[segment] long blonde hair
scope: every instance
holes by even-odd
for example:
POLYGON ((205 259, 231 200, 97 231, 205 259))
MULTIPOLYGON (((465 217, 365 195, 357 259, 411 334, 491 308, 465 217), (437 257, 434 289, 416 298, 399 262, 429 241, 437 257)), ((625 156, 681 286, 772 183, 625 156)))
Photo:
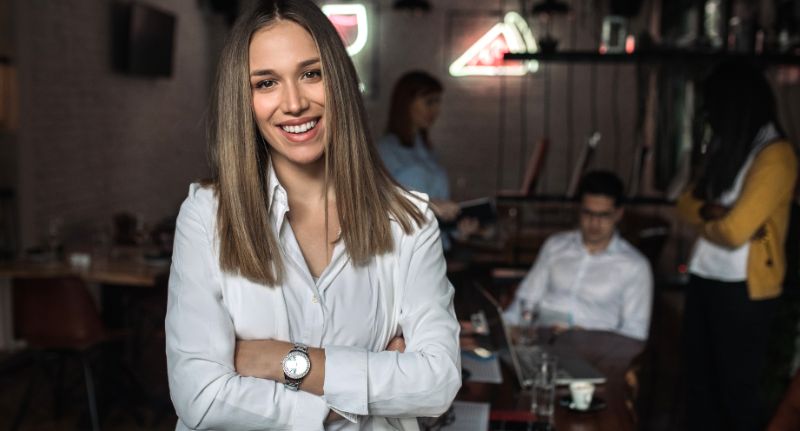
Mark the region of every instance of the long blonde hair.
POLYGON ((254 119, 249 74, 249 47, 252 36, 256 31, 280 20, 290 20, 305 28, 314 40, 319 51, 326 98, 325 125, 329 138, 324 152, 326 184, 331 185, 336 196, 336 206, 341 226, 341 237, 353 262, 358 265, 365 264, 373 256, 391 251, 394 246, 390 228, 390 216, 395 217, 407 234, 424 222, 424 216, 417 206, 406 197, 384 168, 369 137, 364 106, 358 89, 356 72, 336 30, 317 6, 309 0, 259 0, 237 20, 222 52, 218 68, 209 118, 209 138, 213 175, 212 182, 219 202, 217 217, 221 267, 225 271, 239 274, 253 281, 274 286, 282 280, 284 271, 279 243, 269 221, 270 188, 268 174, 270 159, 268 145, 261 136, 254 119))

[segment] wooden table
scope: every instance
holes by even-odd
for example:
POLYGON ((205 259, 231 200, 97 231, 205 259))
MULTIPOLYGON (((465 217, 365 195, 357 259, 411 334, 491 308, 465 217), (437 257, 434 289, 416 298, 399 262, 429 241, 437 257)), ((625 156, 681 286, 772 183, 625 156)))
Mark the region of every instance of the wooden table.
MULTIPOLYGON (((555 425, 556 431, 631 431, 637 428, 632 415, 625 404, 626 394, 624 375, 632 358, 642 349, 643 343, 614 333, 602 331, 575 330, 562 333, 556 340, 554 345, 560 349, 568 349, 583 357, 607 376, 607 382, 597 387, 595 394, 607 403, 607 407, 601 411, 588 413, 571 411, 564 407, 558 406, 558 398, 569 393, 566 387, 559 388, 556 395, 555 425)), ((490 402, 492 406, 492 429, 527 429, 527 423, 536 419, 530 412, 530 394, 520 392, 516 385, 516 379, 509 367, 503 366, 503 383, 498 385, 465 382, 458 396, 459 400, 490 402)))
POLYGON ((142 259, 124 259, 111 259, 93 262, 89 267, 84 269, 73 267, 63 262, 38 262, 22 261, 6 263, 0 263, 0 278, 47 277, 70 275, 78 276, 86 282, 107 285, 121 285, 147 288, 156 286, 157 278, 169 270, 168 262, 155 264, 149 263, 142 259))
POLYGON ((13 312, 11 292, 11 282, 12 278, 33 277, 50 277, 70 275, 76 275, 88 283, 100 286, 127 286, 139 288, 153 288, 157 286, 158 278, 169 271, 168 262, 149 263, 138 254, 130 251, 119 254, 113 258, 98 260, 94 260, 88 268, 77 268, 60 261, 46 262, 20 261, 0 263, 0 351, 18 348, 13 336, 13 312))

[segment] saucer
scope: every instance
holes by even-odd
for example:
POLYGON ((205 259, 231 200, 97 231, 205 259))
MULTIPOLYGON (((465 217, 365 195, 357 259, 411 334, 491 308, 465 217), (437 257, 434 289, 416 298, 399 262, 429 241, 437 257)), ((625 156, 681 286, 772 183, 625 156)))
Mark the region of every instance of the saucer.
POLYGON ((572 402, 572 398, 569 394, 563 396, 559 398, 559 405, 566 408, 571 411, 583 413, 594 412, 601 410, 607 407, 606 401, 599 397, 595 396, 593 397, 590 405, 587 409, 583 410, 578 409, 573 406, 572 402))

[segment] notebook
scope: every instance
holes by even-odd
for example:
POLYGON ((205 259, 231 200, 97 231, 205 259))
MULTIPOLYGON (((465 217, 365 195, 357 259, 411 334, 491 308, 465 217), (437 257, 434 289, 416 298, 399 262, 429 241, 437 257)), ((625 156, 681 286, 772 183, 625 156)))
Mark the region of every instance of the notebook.
POLYGON ((535 362, 539 352, 544 351, 558 357, 558 371, 555 384, 562 385, 567 385, 574 382, 588 382, 596 384, 604 384, 607 378, 586 360, 566 349, 552 346, 537 345, 531 346, 517 346, 513 345, 509 329, 502 318, 502 309, 493 296, 481 286, 476 285, 486 302, 480 306, 485 313, 490 339, 499 357, 512 366, 520 387, 529 387, 533 382, 536 366, 535 362))
POLYGON ((460 212, 455 220, 447 222, 439 220, 439 225, 441 229, 447 230, 456 228, 461 220, 467 218, 471 218, 477 220, 480 226, 484 226, 495 223, 497 219, 497 213, 494 198, 484 197, 465 201, 459 202, 460 212))

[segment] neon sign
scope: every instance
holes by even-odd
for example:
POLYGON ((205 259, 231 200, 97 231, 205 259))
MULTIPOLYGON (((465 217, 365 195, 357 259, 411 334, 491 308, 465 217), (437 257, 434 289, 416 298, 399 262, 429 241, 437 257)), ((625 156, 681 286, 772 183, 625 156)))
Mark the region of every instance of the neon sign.
POLYGON ((368 27, 366 7, 362 4, 330 4, 322 6, 322 10, 333 24, 343 41, 350 56, 354 56, 363 50, 367 42, 368 34, 368 27))
POLYGON ((499 76, 503 75, 514 76, 520 76, 538 71, 538 61, 524 61, 511 64, 505 61, 503 57, 505 53, 538 52, 538 47, 530 29, 522 16, 515 12, 508 12, 505 16, 503 22, 496 24, 456 60, 449 67, 450 74, 455 77, 466 76, 499 76))

